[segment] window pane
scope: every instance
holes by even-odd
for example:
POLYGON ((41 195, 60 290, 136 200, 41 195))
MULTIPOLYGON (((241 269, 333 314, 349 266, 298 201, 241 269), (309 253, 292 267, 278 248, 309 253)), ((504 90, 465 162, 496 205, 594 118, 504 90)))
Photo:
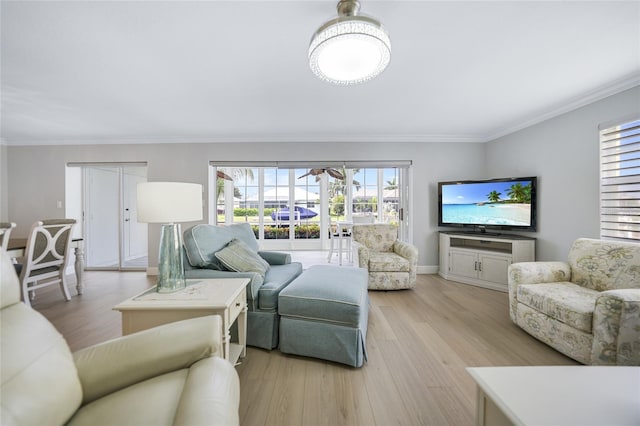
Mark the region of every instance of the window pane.
POLYGON ((234 196, 233 223, 239 223, 246 222, 256 226, 259 222, 257 196, 258 190, 258 170, 247 168, 235 168, 231 170, 234 184, 234 196))
POLYGON ((309 171, 306 169, 295 169, 295 184, 294 188, 295 192, 295 209, 294 213, 295 225, 295 239, 316 239, 320 238, 320 229, 319 225, 320 221, 320 192, 319 177, 311 175, 304 176, 309 171))
MULTIPOLYGON (((344 220, 345 216, 345 181, 342 179, 338 179, 327 175, 328 179, 328 192, 330 221, 334 222, 340 220, 344 220)), ((339 171, 345 176, 347 171, 343 169, 339 171)))
POLYGON ((352 212, 355 217, 360 217, 367 216, 378 217, 378 202, 380 195, 378 185, 378 169, 356 169, 354 172, 354 178, 352 184, 352 212))
POLYGON ((395 168, 383 170, 383 179, 384 183, 383 192, 383 209, 381 222, 385 223, 389 223, 398 224, 399 201, 400 197, 398 182, 399 182, 399 169, 395 168))
POLYGON ((225 181, 231 178, 229 171, 225 168, 217 168, 216 185, 215 195, 216 197, 216 224, 223 225, 225 224, 225 181))
POLYGON ((288 211, 289 201, 288 170, 284 170, 275 168, 266 168, 264 171, 264 179, 265 183, 263 192, 265 212, 265 216, 264 239, 289 239, 289 233, 288 211))

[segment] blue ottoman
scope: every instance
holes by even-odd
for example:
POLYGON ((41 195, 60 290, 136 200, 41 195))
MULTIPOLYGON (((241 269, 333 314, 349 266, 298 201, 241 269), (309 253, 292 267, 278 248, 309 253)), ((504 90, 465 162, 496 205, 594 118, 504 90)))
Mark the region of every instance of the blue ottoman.
POLYGON ((360 368, 366 359, 366 339, 369 303, 368 292, 368 275, 366 269, 341 267, 325 265, 317 265, 309 268, 279 293, 278 308, 280 318, 280 351, 285 353, 313 357, 341 363, 360 368))

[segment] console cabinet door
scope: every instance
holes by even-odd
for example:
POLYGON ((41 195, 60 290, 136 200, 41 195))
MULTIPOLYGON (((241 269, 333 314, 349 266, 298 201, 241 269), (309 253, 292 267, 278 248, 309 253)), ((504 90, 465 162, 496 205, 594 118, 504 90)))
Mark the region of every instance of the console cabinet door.
POLYGON ((487 254, 479 254, 479 271, 478 278, 483 280, 507 285, 508 271, 508 266, 512 263, 511 256, 487 254))
POLYGON ((478 256, 475 252, 471 252, 467 250, 462 250, 450 249, 450 273, 456 275, 472 278, 478 278, 478 256))

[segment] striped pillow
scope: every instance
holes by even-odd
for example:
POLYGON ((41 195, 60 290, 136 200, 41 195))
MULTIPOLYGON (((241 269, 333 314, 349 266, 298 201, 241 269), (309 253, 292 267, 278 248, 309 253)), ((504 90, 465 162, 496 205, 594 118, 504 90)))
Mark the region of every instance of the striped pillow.
POLYGON ((215 253, 215 256, 227 269, 238 272, 256 272, 264 278, 266 272, 271 266, 245 243, 241 240, 233 238, 225 248, 215 253))

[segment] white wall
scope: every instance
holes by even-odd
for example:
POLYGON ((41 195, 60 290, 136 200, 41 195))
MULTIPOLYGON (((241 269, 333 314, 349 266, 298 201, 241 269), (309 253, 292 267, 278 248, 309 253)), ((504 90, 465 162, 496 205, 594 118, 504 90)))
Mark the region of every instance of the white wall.
POLYGON ((0 143, 0 222, 4 222, 8 221, 8 178, 7 155, 7 146, 0 143))
MULTIPOLYGON (((420 252, 419 265, 424 272, 433 271, 438 263, 437 232, 437 181, 448 180, 538 175, 538 233, 529 234, 537 238, 537 259, 542 260, 564 259, 572 241, 579 236, 598 237, 598 125, 635 113, 640 114, 640 87, 637 87, 485 144, 443 143, 339 143, 311 144, 279 143, 122 145, 2 147, 1 200, 0 217, 18 223, 13 235, 26 237, 30 226, 36 219, 62 217, 65 211, 57 208, 57 201, 65 199, 65 166, 67 162, 112 162, 147 161, 149 181, 165 180, 201 183, 208 187, 209 162, 217 160, 379 160, 413 160, 413 240, 420 252)), ((149 225, 149 252, 150 266, 156 266, 159 234, 158 225, 149 225)))
POLYGON ((486 144, 486 177, 538 176, 538 232, 530 235, 537 238, 537 260, 565 260, 571 244, 578 237, 599 238, 599 142, 598 125, 627 117, 633 114, 640 114, 640 86, 626 91, 490 142, 486 144))
MULTIPOLYGON (((64 216, 64 210, 56 209, 57 200, 65 200, 65 167, 67 162, 108 162, 145 161, 148 165, 148 181, 164 180, 200 183, 208 187, 209 162, 217 160, 237 161, 274 160, 294 161, 299 160, 413 160, 413 198, 414 202, 413 221, 413 240, 420 252, 419 263, 423 271, 434 271, 438 263, 437 238, 437 180, 470 179, 484 176, 485 148, 483 144, 446 143, 354 143, 299 144, 291 143, 189 144, 66 146, 50 146, 8 147, 8 173, 11 184, 8 189, 9 207, 8 218, 18 224, 14 235, 26 237, 31 223, 38 219, 64 216)), ((157 263, 159 234, 159 225, 149 225, 149 264, 154 267, 157 263)), ((203 217, 209 217, 206 210, 203 217)))

